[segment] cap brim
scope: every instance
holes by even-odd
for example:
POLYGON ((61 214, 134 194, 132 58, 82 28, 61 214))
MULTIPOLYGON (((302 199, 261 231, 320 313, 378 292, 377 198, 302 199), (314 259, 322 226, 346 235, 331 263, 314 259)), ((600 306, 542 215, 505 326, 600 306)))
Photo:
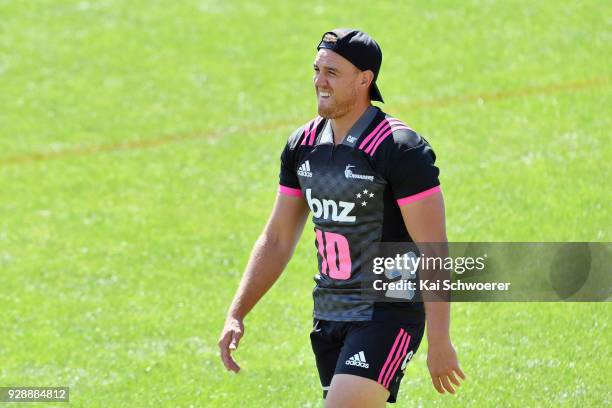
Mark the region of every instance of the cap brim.
POLYGON ((370 90, 370 96, 371 100, 375 101, 379 101, 384 103, 384 101, 381 94, 379 89, 378 88, 376 83, 374 81, 371 85, 370 90))

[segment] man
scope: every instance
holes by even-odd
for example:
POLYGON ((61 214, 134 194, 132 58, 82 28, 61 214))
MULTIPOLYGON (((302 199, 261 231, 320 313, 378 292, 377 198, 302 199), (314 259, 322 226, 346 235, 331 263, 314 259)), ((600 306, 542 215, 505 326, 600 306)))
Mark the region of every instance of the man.
POLYGON ((359 295, 364 274, 359 272, 366 262, 360 249, 381 242, 446 242, 444 207, 434 154, 427 142, 402 122, 389 116, 371 104, 372 100, 384 102, 376 82, 382 60, 382 53, 377 43, 364 32, 348 29, 337 29, 323 34, 314 63, 314 79, 319 115, 292 134, 282 154, 279 192, 270 218, 254 248, 241 283, 230 308, 219 342, 222 360, 228 370, 238 372, 240 368, 231 356, 244 332, 243 319, 281 274, 290 258, 302 232, 309 210, 313 213, 319 271, 315 278, 314 301, 314 321, 311 340, 327 407, 382 407, 386 401, 395 402, 405 367, 418 348, 426 323, 429 347, 427 360, 434 387, 441 393, 454 393, 453 384, 459 387, 458 377, 464 378, 449 336, 450 305, 446 302, 400 303, 373 302, 359 295))

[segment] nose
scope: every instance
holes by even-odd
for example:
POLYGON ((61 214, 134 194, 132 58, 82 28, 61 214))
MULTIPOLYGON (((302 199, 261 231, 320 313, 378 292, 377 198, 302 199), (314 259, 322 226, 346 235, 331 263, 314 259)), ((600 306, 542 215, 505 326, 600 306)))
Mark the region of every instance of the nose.
POLYGON ((314 76, 314 83, 315 87, 319 88, 324 87, 327 85, 327 80, 324 74, 320 72, 316 72, 314 76))

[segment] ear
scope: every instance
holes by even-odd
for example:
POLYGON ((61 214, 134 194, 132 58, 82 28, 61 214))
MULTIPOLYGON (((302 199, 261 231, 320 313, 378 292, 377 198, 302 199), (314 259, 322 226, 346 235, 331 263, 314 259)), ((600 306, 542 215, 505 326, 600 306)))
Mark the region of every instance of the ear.
POLYGON ((360 86, 368 88, 372 82, 374 77, 374 75, 372 71, 371 70, 361 71, 359 82, 360 86))

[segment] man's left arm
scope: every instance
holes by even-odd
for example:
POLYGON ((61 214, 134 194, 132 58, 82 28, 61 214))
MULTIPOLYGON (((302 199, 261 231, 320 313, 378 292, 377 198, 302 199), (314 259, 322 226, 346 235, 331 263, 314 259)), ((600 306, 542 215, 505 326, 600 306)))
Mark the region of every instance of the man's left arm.
MULTIPOLYGON (((459 386, 460 384, 458 377, 465 380, 465 376, 459 366, 455 350, 451 342, 449 329, 450 323, 450 302, 442 301, 425 301, 427 335, 428 341, 428 353, 427 362, 433 385, 439 393, 443 394, 445 390, 454 395, 455 391, 452 384, 459 386)), ((428 251, 438 252, 423 254, 427 256, 436 256, 447 257, 448 251, 445 224, 445 213, 442 193, 438 191, 419 200, 410 202, 400 206, 403 219, 409 233, 415 243, 441 243, 441 245, 426 246, 428 251)))

